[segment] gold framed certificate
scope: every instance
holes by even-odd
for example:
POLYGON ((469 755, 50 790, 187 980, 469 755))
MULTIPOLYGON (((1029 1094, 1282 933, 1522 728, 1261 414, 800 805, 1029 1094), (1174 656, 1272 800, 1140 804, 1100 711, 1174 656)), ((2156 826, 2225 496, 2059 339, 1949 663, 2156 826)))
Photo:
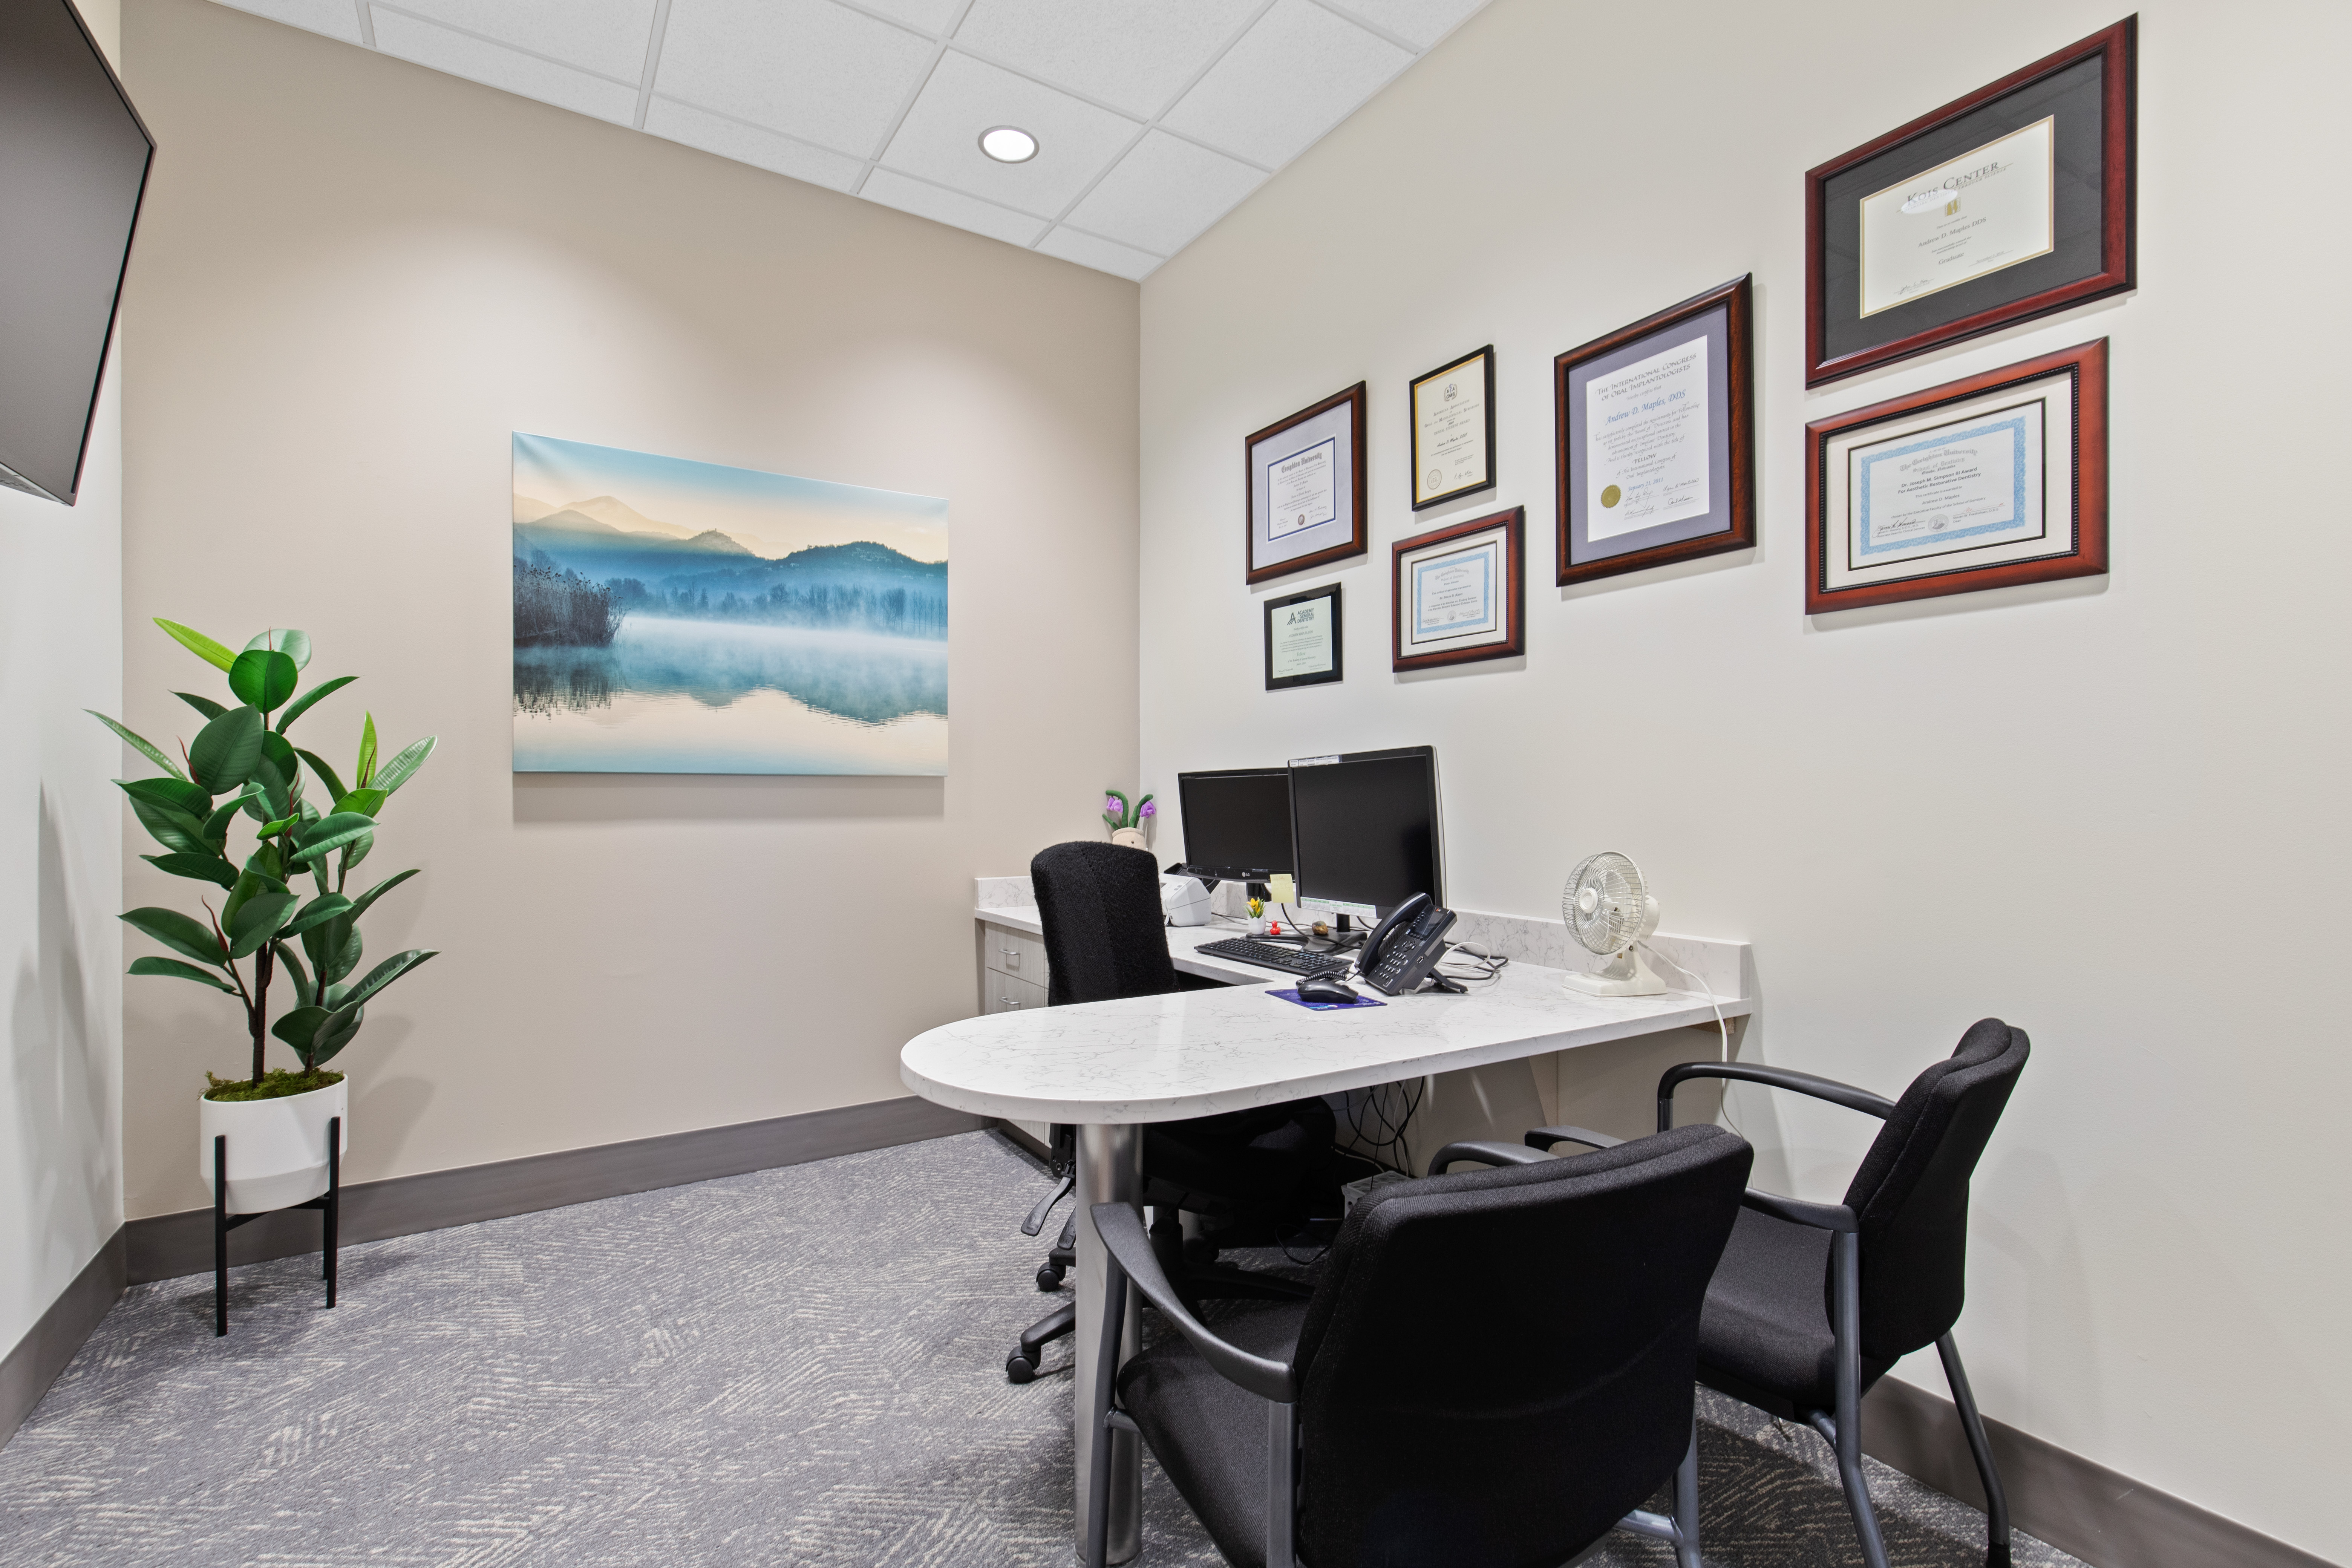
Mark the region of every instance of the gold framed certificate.
POLYGON ((1410 383, 1412 507, 1416 511, 1436 507, 1495 485, 1494 350, 1490 344, 1416 378, 1410 383))
POLYGON ((1267 600, 1265 608, 1265 688, 1268 691, 1342 680, 1341 585, 1336 582, 1297 594, 1267 600))
POLYGON ((1396 542, 1392 548, 1392 669, 1402 671, 1518 656, 1524 652, 1524 508, 1465 521, 1396 542))

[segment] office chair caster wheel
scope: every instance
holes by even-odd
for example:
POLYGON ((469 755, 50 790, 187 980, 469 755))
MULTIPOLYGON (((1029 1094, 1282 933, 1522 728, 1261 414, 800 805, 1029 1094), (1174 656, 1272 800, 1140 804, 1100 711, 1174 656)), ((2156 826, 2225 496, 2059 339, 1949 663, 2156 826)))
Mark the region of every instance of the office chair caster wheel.
POLYGON ((1030 1360, 1019 1348, 1008 1356, 1005 1368, 1008 1381, 1015 1384, 1024 1384, 1034 1380, 1037 1371, 1037 1364, 1030 1360))
POLYGON ((1064 1270, 1061 1267, 1049 1263, 1040 1266, 1035 1275, 1036 1287, 1042 1292, 1054 1292, 1061 1288, 1064 1279, 1064 1270))

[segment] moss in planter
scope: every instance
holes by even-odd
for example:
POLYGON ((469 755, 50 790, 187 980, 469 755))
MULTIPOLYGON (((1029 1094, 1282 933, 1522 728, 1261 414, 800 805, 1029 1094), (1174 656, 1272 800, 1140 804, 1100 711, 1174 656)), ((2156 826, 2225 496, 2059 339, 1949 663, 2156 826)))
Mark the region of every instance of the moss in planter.
POLYGON ((209 1086, 203 1098, 218 1102, 255 1101, 296 1095, 320 1089, 343 1080, 344 1074, 325 1070, 298 1072, 274 1068, 257 1084, 248 1079, 224 1079, 206 1072, 209 1086))

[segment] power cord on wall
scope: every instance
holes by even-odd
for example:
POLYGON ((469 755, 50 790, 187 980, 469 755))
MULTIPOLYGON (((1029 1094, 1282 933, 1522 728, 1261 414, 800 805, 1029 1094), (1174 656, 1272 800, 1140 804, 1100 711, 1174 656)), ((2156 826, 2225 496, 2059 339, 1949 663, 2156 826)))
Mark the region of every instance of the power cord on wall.
MULTIPOLYGON (((1657 949, 1645 940, 1637 944, 1646 954, 1671 968, 1686 979, 1695 983, 1707 998, 1716 1017, 1723 1044, 1723 1059, 1727 1062, 1731 1059, 1731 1046, 1728 1037, 1727 1022, 1711 988, 1702 978, 1657 949)), ((1730 1084, 1726 1082, 1720 1102, 1725 1121, 1737 1135, 1746 1137, 1731 1113, 1730 1084)))

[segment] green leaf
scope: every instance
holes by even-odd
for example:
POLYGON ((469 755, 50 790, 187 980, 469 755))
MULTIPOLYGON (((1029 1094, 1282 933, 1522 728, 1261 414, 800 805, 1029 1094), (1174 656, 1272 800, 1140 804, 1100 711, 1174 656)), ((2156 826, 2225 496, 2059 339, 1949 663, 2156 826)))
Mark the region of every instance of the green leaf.
POLYGON ((259 837, 266 838, 273 837, 303 820, 299 814, 266 822, 257 830, 259 837))
POLYGON ((231 959, 247 956, 269 940, 287 921, 300 900, 290 892, 263 893, 247 900, 228 927, 231 942, 229 952, 231 959))
POLYGON ((337 811, 306 826, 296 837, 297 848, 292 859, 295 864, 309 862, 372 833, 375 826, 373 819, 360 814, 337 811))
POLYGON ((246 871, 258 876, 269 883, 273 891, 288 891, 284 879, 285 868, 278 845, 268 841, 258 842, 245 864, 246 871))
POLYGON ((255 648, 237 654, 229 674, 230 689, 241 700, 268 713, 285 704, 299 685, 299 672, 293 659, 284 653, 255 648))
POLYGON ((208 846, 217 851, 225 845, 228 826, 234 816, 256 793, 249 784, 246 789, 218 805, 205 820, 203 826, 204 837, 208 846))
POLYGON ((152 907, 129 910, 119 918, 145 934, 184 955, 217 968, 226 963, 218 937, 206 926, 180 911, 152 907))
POLYGON ((225 646, 187 626, 157 616, 154 623, 192 652, 225 672, 231 668, 235 657, 225 646))
POLYGON ((275 765, 289 788, 293 788, 299 777, 299 754, 289 742, 275 732, 264 731, 261 755, 275 765))
POLYGON ((353 791, 335 802, 333 811, 340 813, 351 813, 375 817, 387 799, 390 792, 381 788, 364 788, 353 791))
POLYGON ((308 1061, 313 1039, 320 1027, 331 1015, 328 1009, 313 1005, 306 1005, 286 1014, 272 1026, 270 1033, 293 1048, 308 1061))
POLYGON ((358 678, 346 676, 334 679, 314 687, 292 701, 278 718, 276 729, 281 735, 295 720, 323 698, 353 682, 358 678))
POLYGON ((297 748, 297 752, 301 760, 310 766, 314 774, 326 788, 331 799, 340 799, 348 793, 331 766, 315 753, 297 748))
POLYGON ((152 956, 135 959, 127 971, 132 976, 161 976, 183 978, 208 985, 234 995, 236 989, 214 973, 180 961, 152 956))
POLYGON ((370 971, 368 975, 341 997, 338 1010, 349 1009, 365 1004, 393 983, 436 955, 438 950, 408 950, 388 958, 370 971))
POLYGON ((436 747, 438 737, 427 736, 405 747, 376 771, 369 783, 389 794, 395 792, 418 771, 436 747))
POLYGON ((307 633, 299 630, 275 628, 253 637, 247 646, 247 650, 269 649, 281 651, 293 659, 298 669, 306 668, 311 655, 311 642, 307 633))
POLYGON ((347 916, 356 917, 357 908, 353 901, 341 894, 330 893, 311 900, 299 910, 278 933, 279 940, 291 937, 339 917, 347 916))
POLYGON ((94 710, 85 710, 115 733, 126 743, 143 754, 174 778, 186 778, 179 766, 154 745, 111 719, 94 710))
POLYGON ((255 763, 251 782, 255 789, 244 803, 245 813, 258 824, 296 814, 294 804, 285 785, 283 773, 266 755, 255 763))
POLYGON ((362 734, 358 753, 354 777, 355 787, 370 787, 373 782, 374 763, 377 752, 377 738, 372 710, 364 714, 362 734))
POLYGON ((226 889, 234 887, 238 876, 236 869, 225 858, 207 853, 175 852, 163 855, 143 855, 139 857, 168 874, 184 878, 212 881, 226 889))
MULTIPOLYGON (((325 955, 318 960, 320 982, 322 987, 330 987, 353 972, 361 962, 364 948, 362 932, 345 917, 316 929, 326 936, 325 955)), ((309 934, 303 940, 308 951, 309 934)))
POLYGON ((215 796, 231 793, 250 779, 262 755, 262 716, 257 709, 247 706, 229 710, 205 725, 189 749, 190 774, 215 796))
POLYGON ((129 800, 141 823, 168 852, 200 855, 208 854, 213 847, 205 836, 205 822, 184 811, 133 794, 129 800))
POLYGON ((349 1044, 362 1025, 364 1010, 362 1006, 339 1007, 320 1027, 312 1043, 310 1063, 313 1068, 322 1066, 349 1044))
POLYGON ((188 692, 181 691, 173 693, 208 720, 219 717, 226 710, 224 705, 208 698, 188 692))
POLYGON ((201 820, 212 809, 212 797, 199 786, 184 779, 163 778, 134 781, 115 780, 118 785, 135 799, 142 798, 176 809, 201 820))
POLYGON ((341 869, 344 873, 358 866, 365 858, 372 849, 375 841, 373 833, 370 833, 343 848, 341 862, 341 869))
POLYGON ((361 894, 352 906, 350 916, 355 921, 365 912, 379 897, 410 878, 419 874, 417 868, 410 868, 395 874, 361 894))
POLYGON ((305 1006, 313 1005, 317 999, 310 977, 292 948, 282 940, 273 939, 272 947, 277 958, 292 978, 296 988, 299 1003, 305 1006))

